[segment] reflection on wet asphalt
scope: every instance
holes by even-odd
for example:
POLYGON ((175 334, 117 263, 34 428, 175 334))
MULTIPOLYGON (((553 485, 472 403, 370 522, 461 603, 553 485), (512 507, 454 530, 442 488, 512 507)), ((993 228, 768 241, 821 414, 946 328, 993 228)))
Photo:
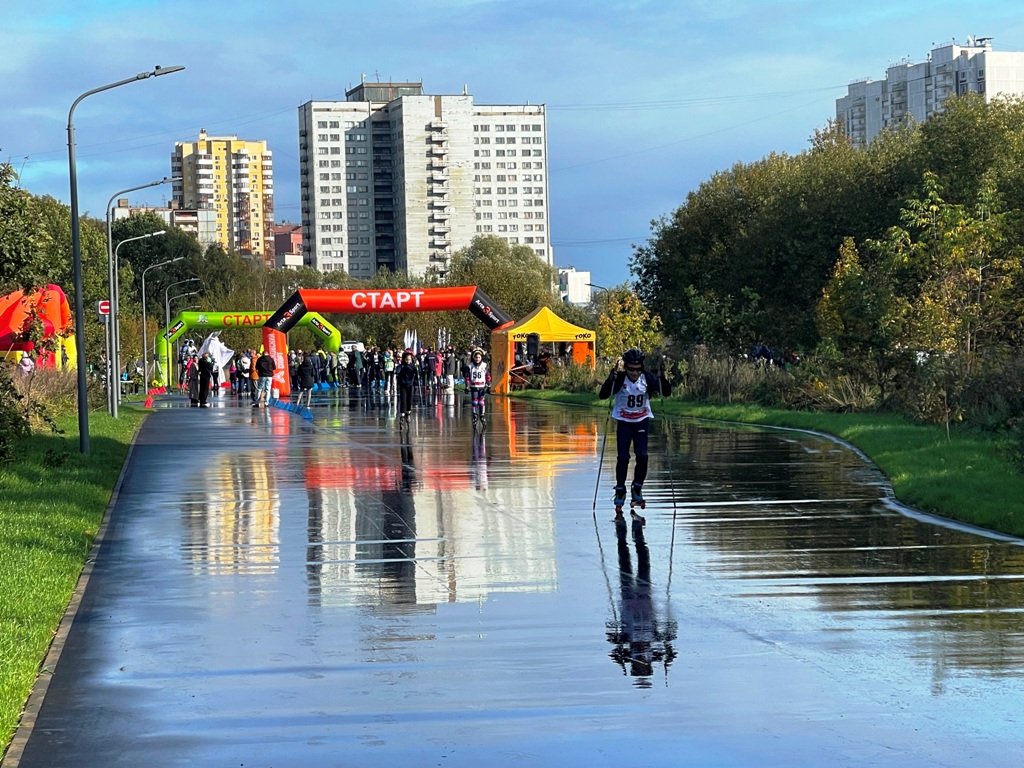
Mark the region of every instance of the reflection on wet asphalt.
POLYGON ((902 515, 891 505, 883 479, 853 452, 818 436, 658 420, 653 430, 646 527, 615 530, 610 499, 615 448, 606 449, 597 513, 592 510, 605 414, 566 406, 494 400, 485 433, 475 436, 462 400, 430 397, 417 411, 407 438, 399 432, 393 405, 344 393, 315 400, 313 423, 282 410, 241 408, 224 398, 208 411, 171 407, 156 412, 144 426, 90 586, 21 765, 384 766, 574 765, 603 766, 1019 766, 1018 708, 1024 693, 1024 553, 1019 544, 902 515))

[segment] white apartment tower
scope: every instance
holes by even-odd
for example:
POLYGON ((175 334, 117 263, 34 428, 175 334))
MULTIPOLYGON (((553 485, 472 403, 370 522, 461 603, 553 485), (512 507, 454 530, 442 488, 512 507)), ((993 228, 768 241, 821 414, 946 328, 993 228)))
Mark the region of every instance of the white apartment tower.
POLYGON ((886 76, 882 81, 862 80, 849 84, 847 96, 836 100, 836 117, 843 123, 847 134, 856 146, 865 146, 884 128, 904 122, 909 118, 920 123, 941 110, 948 97, 974 92, 983 94, 987 101, 997 96, 1024 94, 1024 52, 993 52, 990 38, 969 38, 965 47, 953 42, 934 48, 925 62, 915 63, 905 60, 887 69, 886 76))
POLYGON ((299 107, 299 133, 304 263, 321 271, 345 270, 354 276, 368 278, 381 267, 420 275, 430 271, 445 275, 453 252, 465 246, 478 234, 492 234, 531 248, 549 265, 553 263, 549 232, 546 111, 543 105, 476 105, 471 95, 423 95, 422 83, 364 82, 346 92, 346 101, 311 101, 299 107))

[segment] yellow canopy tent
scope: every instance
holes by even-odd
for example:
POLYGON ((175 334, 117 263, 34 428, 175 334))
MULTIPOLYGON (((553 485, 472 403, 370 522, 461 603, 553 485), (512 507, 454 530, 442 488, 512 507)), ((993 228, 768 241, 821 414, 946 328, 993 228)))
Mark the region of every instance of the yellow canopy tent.
POLYGON ((526 344, 530 335, 537 334, 540 344, 556 353, 555 346, 562 345, 574 364, 587 365, 594 369, 596 362, 596 335, 594 331, 574 325, 559 317, 547 307, 540 307, 512 325, 492 332, 491 355, 492 387, 495 392, 504 394, 509 391, 511 379, 510 372, 515 365, 515 344, 526 344))

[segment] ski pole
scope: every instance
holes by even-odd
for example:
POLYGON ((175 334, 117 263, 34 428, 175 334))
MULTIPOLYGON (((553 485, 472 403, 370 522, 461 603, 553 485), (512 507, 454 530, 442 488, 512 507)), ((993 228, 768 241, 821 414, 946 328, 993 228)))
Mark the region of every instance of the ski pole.
POLYGON ((606 422, 604 428, 604 432, 596 482, 593 505, 592 509, 596 512, 596 504, 599 488, 600 479, 603 466, 603 459, 607 442, 608 434, 608 427, 610 419, 610 413, 606 418, 606 422))

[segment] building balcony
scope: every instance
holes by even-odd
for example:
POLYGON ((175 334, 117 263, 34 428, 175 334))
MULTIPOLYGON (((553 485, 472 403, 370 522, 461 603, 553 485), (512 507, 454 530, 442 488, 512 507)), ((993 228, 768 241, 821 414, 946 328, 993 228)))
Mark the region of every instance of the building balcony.
POLYGON ((447 130, 449 124, 445 121, 439 119, 435 119, 429 123, 429 128, 433 131, 447 130))
POLYGON ((443 156, 447 154, 448 150, 446 146, 433 145, 428 149, 428 154, 432 156, 443 156))
POLYGON ((435 211, 430 214, 430 221, 433 222, 443 223, 448 221, 450 217, 450 213, 446 211, 435 211))
POLYGON ((451 231, 451 227, 447 225, 441 224, 434 224, 431 228, 431 234, 441 237, 446 238, 451 231))
POLYGON ((451 241, 447 238, 437 237, 430 240, 431 247, 436 248, 447 248, 451 245, 451 241))
POLYGON ((432 144, 443 146, 447 146, 448 140, 447 135, 433 133, 428 136, 428 141, 432 144))
POLYGON ((428 206, 436 211, 443 211, 447 212, 450 207, 450 203, 446 197, 443 199, 431 200, 428 206))

